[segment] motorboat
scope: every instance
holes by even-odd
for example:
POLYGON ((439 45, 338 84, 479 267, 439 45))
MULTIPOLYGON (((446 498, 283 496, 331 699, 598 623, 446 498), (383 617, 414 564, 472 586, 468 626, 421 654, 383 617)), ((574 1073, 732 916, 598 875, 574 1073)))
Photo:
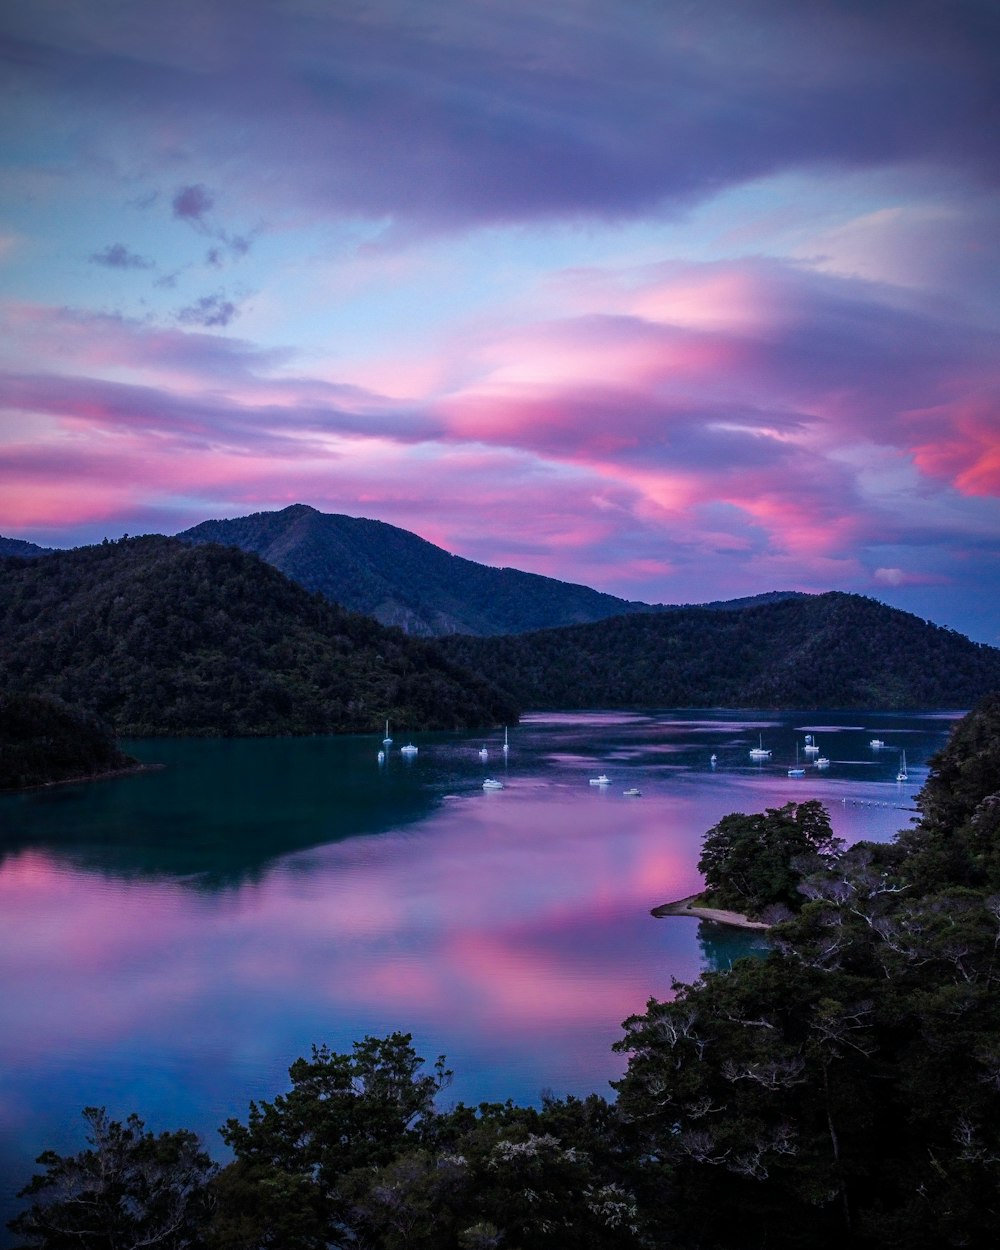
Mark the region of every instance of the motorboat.
POLYGON ((804 752, 811 755, 819 753, 819 748, 812 734, 805 734, 804 752))
POLYGON ((485 762, 488 758, 488 751, 484 744, 481 748, 478 753, 481 760, 485 762))
POLYGON ((884 748, 885 744, 884 740, 876 737, 871 739, 869 743, 870 748, 876 750, 884 748))
POLYGON ((384 750, 378 750, 377 761, 380 765, 385 763, 386 755, 384 750))
POLYGON ((485 791, 503 790, 504 786, 503 782, 493 778, 486 778, 482 784, 482 789, 485 791))
POLYGON ((641 790, 636 787, 631 787, 623 790, 623 795, 627 797, 641 797, 641 790))
POLYGON ((589 779, 589 784, 592 786, 606 786, 610 784, 610 779, 606 774, 602 774, 597 777, 589 779))
POLYGON ((418 752, 418 747, 410 743, 400 747, 400 754, 404 756, 416 756, 418 752))
POLYGON ((824 769, 829 767, 830 763, 829 757, 819 756, 814 760, 814 766, 819 769, 824 769))

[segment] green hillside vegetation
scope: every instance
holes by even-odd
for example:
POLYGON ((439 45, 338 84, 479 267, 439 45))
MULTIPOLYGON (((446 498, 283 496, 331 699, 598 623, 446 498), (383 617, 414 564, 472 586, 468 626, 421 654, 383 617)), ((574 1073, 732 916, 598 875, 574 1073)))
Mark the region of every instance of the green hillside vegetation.
POLYGON ((834 845, 820 805, 804 803, 803 840, 822 853, 798 885, 805 902, 796 916, 773 930, 771 954, 704 975, 626 1021, 618 1049, 628 1060, 615 1100, 544 1097, 538 1109, 503 1103, 441 1108, 436 1103, 450 1076, 442 1057, 428 1070, 406 1034, 364 1038, 345 1054, 320 1046, 290 1067, 290 1087, 219 1130, 232 1155, 220 1166, 186 1130, 153 1135, 136 1115, 119 1124, 98 1107, 86 1110, 90 1147, 76 1155, 44 1154, 13 1227, 21 1246, 52 1250, 137 1245, 215 1250, 273 1246, 296 1250, 358 1245, 370 1250, 552 1250, 933 1250, 993 1247, 1000 1208, 1000 694, 993 694, 960 723, 948 746, 932 762, 918 823, 890 844, 834 845))
POLYGON ((109 726, 95 717, 51 698, 0 691, 0 790, 11 790, 73 779, 91 778, 137 766, 137 762, 119 749, 109 726))
POLYGON ((0 562, 0 684, 14 691, 47 694, 91 710, 108 721, 119 735, 200 734, 243 735, 372 731, 387 717, 412 729, 447 729, 515 722, 516 708, 487 684, 421 642, 339 609, 296 585, 257 558, 232 548, 194 547, 160 537, 144 537, 56 553, 39 560, 0 562))
POLYGON ((472 668, 511 693, 521 707, 556 708, 661 706, 824 707, 968 707, 1000 684, 1000 651, 862 596, 831 593, 727 611, 698 608, 613 618, 599 623, 496 639, 461 637, 438 640, 442 653, 472 668))
POLYGON ((409 633, 428 636, 463 632, 488 635, 515 633, 547 626, 597 620, 619 613, 650 610, 649 605, 629 602, 585 587, 511 569, 497 569, 455 556, 403 529, 375 520, 323 513, 301 503, 277 512, 264 512, 238 519, 207 521, 177 536, 188 543, 212 542, 233 545, 259 555, 295 581, 350 610, 373 616, 384 624, 399 626, 409 633))
POLYGON ((28 559, 50 554, 52 549, 39 546, 30 542, 0 536, 0 558, 12 556, 28 559))

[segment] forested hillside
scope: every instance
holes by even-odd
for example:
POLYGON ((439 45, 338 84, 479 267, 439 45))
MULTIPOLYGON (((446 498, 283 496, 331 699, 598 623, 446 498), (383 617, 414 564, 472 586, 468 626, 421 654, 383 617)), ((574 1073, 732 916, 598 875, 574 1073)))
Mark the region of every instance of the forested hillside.
POLYGON ((483 674, 505 690, 524 708, 654 706, 834 707, 968 707, 988 691, 1000 687, 1000 650, 970 641, 958 634, 862 596, 828 593, 728 611, 697 608, 613 618, 596 624, 501 638, 456 637, 437 641, 443 653, 483 674))
POLYGON ((0 685, 15 691, 53 695, 107 718, 118 734, 269 734, 376 730, 385 716, 412 729, 466 727, 515 721, 517 712, 509 700, 423 643, 342 610, 309 593, 255 557, 232 548, 186 545, 172 539, 145 537, 50 554, 43 559, 0 561, 0 685))
POLYGON ((47 697, 0 691, 0 790, 18 789, 72 779, 92 778, 134 766, 137 762, 120 750, 108 725, 89 714, 47 697))
POLYGON ((0 558, 11 556, 23 558, 36 558, 50 553, 52 549, 39 546, 30 542, 0 536, 0 558))
POLYGON ((582 586, 516 570, 493 568, 453 555, 410 532, 379 521, 321 512, 301 503, 277 512, 263 512, 234 520, 209 520, 177 536, 185 543, 212 542, 233 545, 256 554, 300 584, 353 611, 364 613, 416 635, 442 635, 458 632, 488 635, 512 633, 554 625, 591 621, 630 611, 650 611, 649 605, 629 602, 582 586))

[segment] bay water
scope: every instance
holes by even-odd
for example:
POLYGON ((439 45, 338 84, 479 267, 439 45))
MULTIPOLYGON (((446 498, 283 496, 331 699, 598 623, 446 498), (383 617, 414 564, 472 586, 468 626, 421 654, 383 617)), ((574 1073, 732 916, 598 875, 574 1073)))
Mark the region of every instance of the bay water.
POLYGON ((82 1107, 103 1104, 115 1119, 137 1111, 151 1129, 195 1128, 218 1159, 225 1155, 215 1131, 226 1119, 287 1088, 287 1067, 316 1042, 344 1051, 365 1035, 405 1030, 428 1061, 443 1053, 456 1074, 441 1101, 538 1103, 542 1094, 608 1094, 625 1061, 610 1050, 624 1018, 703 970, 766 949, 760 935, 685 918, 653 919, 649 909, 697 891, 701 835, 723 816, 817 797, 844 839, 888 839, 914 817, 913 797, 959 713, 771 713, 702 711, 540 713, 511 728, 506 756, 501 733, 410 735, 401 726, 380 764, 381 736, 239 740, 142 740, 125 746, 154 768, 141 774, 0 796, 0 1215, 5 1222, 40 1150, 83 1148, 82 1107), (808 732, 831 764, 821 771, 802 750, 808 732), (760 738, 773 755, 760 763, 748 757, 760 738), (807 775, 790 778, 797 746, 807 775), (895 779, 905 749, 909 780, 895 779), (483 791, 486 776, 504 788, 483 791))

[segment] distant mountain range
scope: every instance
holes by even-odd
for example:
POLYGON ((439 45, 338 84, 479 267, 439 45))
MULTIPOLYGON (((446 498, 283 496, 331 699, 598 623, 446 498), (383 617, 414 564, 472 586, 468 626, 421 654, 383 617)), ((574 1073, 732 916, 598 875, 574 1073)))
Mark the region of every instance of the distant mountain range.
POLYGON ((694 607, 666 613, 622 616, 596 623, 501 638, 460 637, 437 640, 441 651, 507 691, 522 708, 634 707, 933 708, 967 708, 1000 686, 1000 651, 863 596, 831 592, 726 611, 694 607))
POLYGON ((375 731, 387 716, 402 729, 465 728, 515 722, 520 709, 540 707, 707 706, 778 707, 967 707, 1000 685, 1000 651, 859 595, 773 595, 693 607, 650 607, 551 579, 465 561, 390 525, 323 514, 300 506, 228 522, 208 522, 176 538, 152 536, 48 553, 41 549, 0 559, 0 689, 54 696, 107 719, 119 734, 255 734, 375 731), (477 628, 481 633, 418 639, 328 601, 325 595, 378 608, 423 629, 477 628), (604 618, 581 624, 527 631, 530 621, 572 618, 589 613, 604 618))
MULTIPOLYGON (((322 512, 298 503, 278 512, 261 512, 240 519, 207 521, 177 536, 188 543, 215 542, 253 552, 302 585, 347 608, 417 635, 440 636, 453 634, 502 635, 602 620, 612 616, 673 610, 667 606, 627 600, 580 585, 508 568, 495 568, 453 555, 406 530, 378 521, 322 512)), ((710 605, 728 608, 792 596, 795 592, 773 592, 764 596, 710 605)))
POLYGON ((468 728, 516 721, 512 701, 438 652, 428 641, 409 638, 364 616, 348 613, 300 587, 253 555, 213 545, 193 547, 173 539, 151 536, 56 552, 41 559, 0 560, 0 690, 54 696, 105 718, 120 735, 187 734, 246 735, 376 731, 387 717, 402 730, 468 728))
MULTIPOLYGON (((452 634, 501 635, 592 622, 619 615, 677 610, 674 606, 627 600, 580 585, 513 569, 491 567, 452 554, 406 530, 375 520, 323 513, 302 503, 281 510, 225 520, 208 520, 177 535, 178 540, 193 545, 216 543, 253 553, 302 586, 351 611, 361 613, 415 636, 433 637, 452 634)), ((798 596, 798 592, 780 591, 700 606, 726 610, 798 596)), ((51 550, 18 540, 0 538, 0 554, 33 559, 51 550)))

